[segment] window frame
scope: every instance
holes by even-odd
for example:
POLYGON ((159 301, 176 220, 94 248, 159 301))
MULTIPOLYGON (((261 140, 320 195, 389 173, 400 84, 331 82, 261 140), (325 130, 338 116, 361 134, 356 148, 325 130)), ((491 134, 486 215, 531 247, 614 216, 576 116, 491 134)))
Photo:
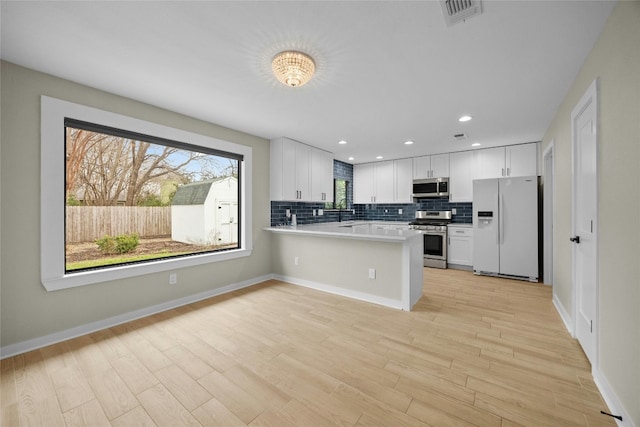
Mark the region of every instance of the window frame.
POLYGON ((251 256, 252 249, 252 148, 247 146, 106 111, 42 95, 41 100, 41 217, 40 225, 41 251, 41 282, 47 291, 53 291, 166 271, 193 266, 251 256), (185 141, 190 145, 237 154, 244 157, 239 166, 241 175, 239 209, 240 223, 238 249, 198 254, 177 258, 160 259, 142 263, 120 265, 93 270, 65 273, 65 140, 65 117, 174 141, 185 141))

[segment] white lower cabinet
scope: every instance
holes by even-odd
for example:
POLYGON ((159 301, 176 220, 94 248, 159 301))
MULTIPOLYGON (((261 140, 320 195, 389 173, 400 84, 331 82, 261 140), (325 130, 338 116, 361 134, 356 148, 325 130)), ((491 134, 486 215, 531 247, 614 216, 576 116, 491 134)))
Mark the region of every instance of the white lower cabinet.
POLYGON ((462 226, 448 225, 448 243, 447 264, 453 268, 460 267, 464 269, 473 269, 473 228, 466 226, 462 226))

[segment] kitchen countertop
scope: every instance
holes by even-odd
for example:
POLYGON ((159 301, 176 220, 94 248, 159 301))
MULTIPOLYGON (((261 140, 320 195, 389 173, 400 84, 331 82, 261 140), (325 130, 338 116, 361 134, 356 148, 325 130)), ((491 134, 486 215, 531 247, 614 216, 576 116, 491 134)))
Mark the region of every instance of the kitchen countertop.
POLYGON ((412 238, 422 236, 418 232, 408 229, 408 222, 376 221, 348 221, 342 222, 321 223, 292 226, 276 226, 264 228, 265 230, 277 233, 293 234, 322 237, 344 238, 348 239, 369 240, 396 242, 401 242, 406 241, 412 238))

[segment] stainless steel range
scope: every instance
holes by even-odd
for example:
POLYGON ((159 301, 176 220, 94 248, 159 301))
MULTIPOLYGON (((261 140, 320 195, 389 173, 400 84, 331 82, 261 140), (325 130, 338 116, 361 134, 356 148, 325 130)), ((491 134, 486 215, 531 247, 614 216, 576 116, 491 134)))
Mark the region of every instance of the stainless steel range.
POLYGON ((451 221, 451 211, 416 211, 415 220, 409 224, 411 229, 423 233, 424 247, 423 251, 424 257, 424 266, 445 269, 447 268, 447 226, 451 221))

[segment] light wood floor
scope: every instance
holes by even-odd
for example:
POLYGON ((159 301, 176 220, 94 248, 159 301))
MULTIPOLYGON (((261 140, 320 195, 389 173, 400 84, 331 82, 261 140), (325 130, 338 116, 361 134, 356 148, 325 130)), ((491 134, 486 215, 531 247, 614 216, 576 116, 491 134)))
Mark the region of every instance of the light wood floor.
POLYGON ((475 276, 469 272, 425 269, 424 294, 412 313, 403 312, 274 281, 173 310, 1 361, 1 426, 174 426, 189 425, 218 426, 479 426, 615 426, 612 421, 598 412, 607 409, 591 378, 589 365, 577 342, 571 339, 551 303, 551 288, 539 284, 475 276))

